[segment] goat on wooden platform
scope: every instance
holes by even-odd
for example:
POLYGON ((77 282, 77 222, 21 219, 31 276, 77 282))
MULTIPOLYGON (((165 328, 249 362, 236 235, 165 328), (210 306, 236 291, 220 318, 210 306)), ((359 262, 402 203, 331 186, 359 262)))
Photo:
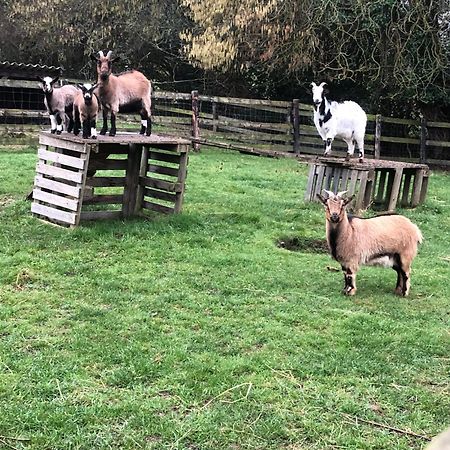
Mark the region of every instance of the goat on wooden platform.
POLYGON ((418 227, 407 218, 400 215, 384 215, 366 219, 348 216, 346 210, 346 206, 352 199, 343 197, 346 191, 335 194, 333 192, 324 190, 327 195, 327 199, 318 193, 318 197, 324 205, 326 210, 326 233, 328 245, 333 258, 340 263, 344 274, 344 295, 352 295, 356 294, 356 274, 359 269, 360 265, 374 265, 392 267, 397 273, 397 282, 395 290, 396 295, 406 296, 409 294, 411 264, 417 253, 418 244, 422 242, 422 235, 418 227))
POLYGON ((334 101, 330 102, 326 97, 327 91, 325 82, 316 85, 313 81, 311 84, 313 97, 314 109, 314 122, 319 134, 324 142, 324 156, 331 154, 331 144, 335 137, 343 139, 346 143, 348 148, 346 159, 349 160, 354 153, 355 147, 355 140, 358 146, 360 163, 364 161, 364 138, 367 120, 366 112, 356 103, 352 101, 346 101, 339 103, 334 101))
POLYGON ((97 139, 96 124, 96 120, 99 109, 99 102, 94 92, 97 86, 97 84, 92 85, 89 83, 82 84, 80 83, 77 85, 80 90, 75 98, 73 107, 74 127, 74 134, 78 135, 82 126, 82 135, 85 140, 90 137, 93 139, 97 139))
POLYGON ((140 134, 146 134, 148 137, 151 133, 151 82, 139 71, 133 70, 116 75, 112 74, 112 63, 118 60, 118 57, 112 58, 112 51, 108 51, 105 57, 103 51, 99 51, 98 56, 92 55, 91 58, 97 63, 98 85, 97 91, 103 110, 103 126, 100 132, 101 135, 105 135, 108 129, 107 120, 109 112, 111 116, 111 127, 109 135, 116 136, 116 116, 118 112, 139 112, 141 116, 141 127, 140 134))
POLYGON ((51 123, 51 133, 61 134, 63 130, 63 121, 66 131, 71 132, 74 124, 73 119, 73 105, 74 99, 77 94, 77 87, 70 85, 65 85, 55 89, 54 84, 59 80, 59 76, 54 78, 46 76, 48 77, 36 77, 42 84, 42 89, 45 95, 44 102, 46 108, 49 114, 51 123))

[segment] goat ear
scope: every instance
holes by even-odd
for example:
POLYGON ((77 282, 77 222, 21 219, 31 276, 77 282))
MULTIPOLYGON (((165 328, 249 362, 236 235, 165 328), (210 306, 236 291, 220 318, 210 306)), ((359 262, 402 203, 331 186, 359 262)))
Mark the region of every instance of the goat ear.
POLYGON ((76 86, 78 89, 83 90, 83 84, 81 83, 77 83, 76 86))
POLYGON ((344 206, 345 206, 351 202, 355 197, 355 195, 352 195, 352 196, 344 200, 344 206))
POLYGON ((44 79, 40 76, 36 76, 36 80, 40 82, 44 82, 44 79))
POLYGON ((311 82, 310 85, 312 87, 316 87, 317 86, 315 82, 311 82))
POLYGON ((98 83, 95 83, 91 88, 90 90, 93 92, 97 87, 98 85, 98 83))
POLYGON ((51 84, 52 85, 58 81, 59 79, 59 75, 57 76, 56 77, 52 79, 51 84))
POLYGON ((115 62, 120 60, 120 58, 121 57, 117 56, 113 58, 112 57, 111 62, 115 62))
POLYGON ((322 203, 325 205, 327 204, 327 200, 319 193, 317 193, 317 196, 321 202, 322 203))

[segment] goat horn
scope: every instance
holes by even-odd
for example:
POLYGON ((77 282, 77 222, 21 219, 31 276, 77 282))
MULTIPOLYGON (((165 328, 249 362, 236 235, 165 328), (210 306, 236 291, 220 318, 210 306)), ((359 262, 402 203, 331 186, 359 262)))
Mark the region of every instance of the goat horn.
POLYGON ((100 57, 104 57, 103 51, 101 50, 98 52, 100 57))
POLYGON ((326 189, 322 190, 327 194, 328 198, 333 197, 334 197, 334 193, 332 191, 324 190, 326 189))
POLYGON ((342 198, 343 195, 347 193, 347 190, 343 191, 341 191, 337 193, 337 196, 341 198, 342 198))
POLYGON ((317 86, 315 82, 311 82, 310 85, 312 87, 313 87, 317 86))
POLYGON ((110 58, 112 54, 112 53, 111 49, 110 52, 109 50, 106 56, 108 58, 110 58))
POLYGON ((322 83, 319 85, 319 87, 323 87, 328 84, 325 82, 320 82, 322 83))

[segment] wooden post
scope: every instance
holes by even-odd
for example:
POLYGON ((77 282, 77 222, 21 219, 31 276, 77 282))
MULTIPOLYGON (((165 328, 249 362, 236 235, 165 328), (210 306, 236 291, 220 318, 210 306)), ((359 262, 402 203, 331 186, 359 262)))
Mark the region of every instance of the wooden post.
POLYGON ((300 152, 300 135, 299 112, 299 99, 294 99, 292 102, 292 111, 293 133, 293 150, 295 154, 299 154, 300 152))
POLYGON ((381 149, 381 124, 382 116, 379 114, 376 115, 375 123, 375 127, 374 148, 374 158, 376 159, 380 159, 381 149))
POLYGON ((138 191, 140 171, 142 150, 142 145, 134 144, 129 144, 129 148, 125 184, 123 196, 122 213, 124 217, 129 217, 135 214, 138 191))
POLYGON ((214 101, 212 101, 212 112, 213 128, 213 132, 216 132, 217 130, 217 123, 218 119, 217 108, 217 103, 214 101))
MULTIPOLYGON (((192 110, 192 137, 195 139, 199 139, 199 110, 198 91, 195 90, 191 92, 192 110)), ((200 145, 198 142, 194 142, 194 143, 193 147, 195 151, 199 151, 200 149, 200 145)))
POLYGON ((421 115, 420 124, 421 128, 420 141, 420 158, 419 160, 421 164, 425 163, 427 158, 426 153, 426 148, 427 130, 427 126, 425 118, 421 115))

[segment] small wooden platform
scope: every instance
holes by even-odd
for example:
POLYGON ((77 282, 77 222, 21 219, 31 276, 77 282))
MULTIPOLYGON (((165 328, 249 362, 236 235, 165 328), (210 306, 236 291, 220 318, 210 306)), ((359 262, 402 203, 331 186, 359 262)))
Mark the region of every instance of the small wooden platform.
POLYGON ((188 160, 188 152, 191 145, 189 140, 174 137, 153 134, 149 137, 131 133, 119 133, 115 137, 101 136, 96 139, 86 139, 67 133, 56 135, 42 131, 39 135, 38 158, 31 211, 44 220, 67 226, 78 226, 81 220, 91 220, 129 217, 140 213, 144 210, 151 210, 167 214, 180 212, 182 208, 188 160))
POLYGON ((384 160, 366 159, 363 164, 354 160, 346 161, 345 159, 320 157, 310 163, 310 168, 305 196, 306 201, 318 201, 317 196, 324 189, 332 191, 336 193, 340 191, 347 191, 347 196, 356 195, 353 205, 353 211, 361 211, 371 206, 375 209, 385 211, 394 211, 397 205, 404 207, 416 207, 425 200, 428 185, 429 169, 427 165, 384 160))

